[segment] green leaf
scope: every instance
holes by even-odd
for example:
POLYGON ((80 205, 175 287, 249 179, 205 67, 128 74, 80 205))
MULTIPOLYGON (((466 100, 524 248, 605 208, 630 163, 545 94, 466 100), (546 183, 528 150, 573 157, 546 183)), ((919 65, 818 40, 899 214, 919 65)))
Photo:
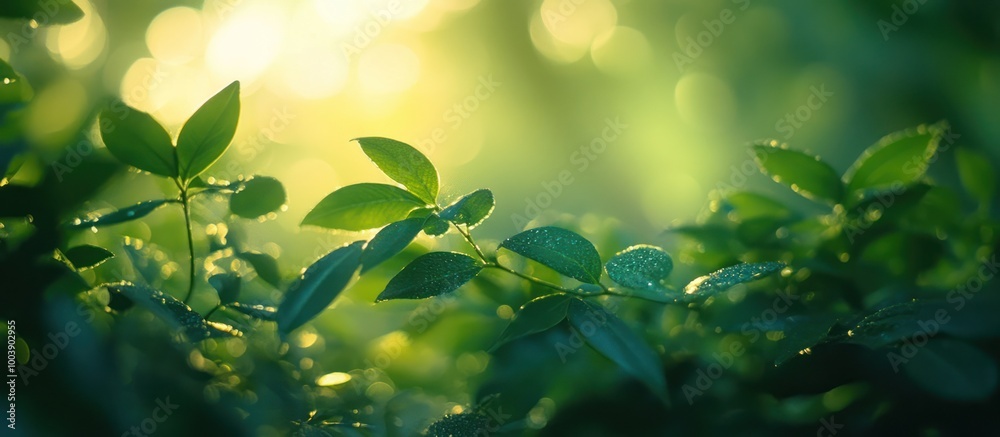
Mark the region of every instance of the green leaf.
POLYGON ((625 287, 646 290, 662 290, 663 286, 659 283, 671 273, 673 266, 672 260, 668 253, 659 247, 647 245, 634 245, 616 254, 606 265, 606 269, 610 278, 615 282, 625 287))
POLYGON ((204 103, 185 123, 178 137, 176 150, 179 167, 179 175, 184 180, 192 179, 204 171, 223 155, 233 138, 238 122, 240 110, 240 83, 235 81, 223 89, 204 103))
POLYGON ((866 150, 844 175, 843 179, 847 184, 848 200, 853 201, 860 199, 867 191, 887 189, 897 184, 905 186, 917 181, 923 176, 929 165, 930 158, 936 153, 940 138, 940 126, 936 125, 931 127, 921 126, 914 130, 903 131, 888 135, 866 150))
POLYGON ((470 413, 452 414, 447 415, 432 424, 427 430, 426 435, 430 437, 469 437, 486 435, 490 435, 491 431, 489 418, 485 415, 475 412, 470 413))
POLYGON ((121 223, 137 219, 145 216, 162 206, 168 203, 177 203, 177 200, 167 199, 160 199, 141 202, 135 205, 117 210, 103 215, 88 214, 87 218, 77 218, 70 222, 69 226, 76 229, 107 226, 121 223))
POLYGON ((4 122, 4 117, 6 112, 21 108, 25 102, 29 101, 33 92, 29 83, 6 62, 0 58, 0 123, 4 122))
POLYGON ((223 305, 234 302, 238 299, 241 289, 241 279, 238 273, 232 272, 214 274, 208 280, 209 284, 217 291, 220 302, 223 305))
POLYGON ((759 218, 788 219, 796 216, 796 213, 782 203, 769 197, 759 194, 751 192, 736 192, 726 196, 725 201, 731 205, 734 213, 741 220, 749 220, 759 218))
POLYGON ((361 256, 361 273, 363 274, 372 268, 391 258, 406 248, 423 228, 426 218, 409 218, 388 225, 378 232, 372 240, 367 243, 361 256))
POLYGON ((182 329, 190 341, 195 342, 208 338, 211 334, 210 329, 204 319, 187 305, 173 297, 148 287, 127 282, 104 284, 112 295, 117 295, 125 298, 129 301, 148 310, 167 322, 176 329, 182 329))
POLYGON ((115 256, 113 253, 104 248, 91 245, 82 245, 68 249, 62 253, 77 271, 94 268, 115 256))
POLYGON ((279 209, 286 202, 286 193, 280 181, 270 177, 262 177, 258 176, 251 179, 242 184, 242 188, 230 196, 230 210, 238 216, 246 218, 256 218, 279 209))
POLYGON ((993 358, 974 346, 960 341, 948 339, 931 339, 908 360, 898 353, 890 353, 890 362, 896 363, 894 356, 903 361, 900 365, 915 384, 944 399, 951 401, 981 401, 990 398, 996 389, 998 381, 997 363, 993 358))
POLYGON ((100 133, 109 152, 122 162, 144 171, 172 178, 178 176, 178 165, 173 144, 167 131, 148 114, 123 105, 119 107, 104 109, 99 118, 100 133))
POLYGON ((409 145, 392 139, 377 137, 366 137, 355 139, 361 146, 364 152, 387 176, 403 185, 409 191, 428 204, 435 204, 439 189, 439 183, 437 171, 429 159, 416 149, 409 145))
POLYGON ((40 1, 28 0, 4 0, 0 5, 0 17, 29 20, 44 17, 44 21, 37 22, 40 25, 48 25, 52 24, 59 25, 72 23, 80 19, 85 15, 79 7, 69 0, 61 0, 48 3, 40 1))
POLYGON ((279 332, 287 334, 306 323, 327 308, 346 287, 360 266, 360 259, 365 241, 361 240, 341 247, 324 256, 308 267, 303 273, 288 289, 278 308, 277 320, 279 332))
POLYGON ((834 169, 818 157, 803 152, 767 145, 754 145, 757 163, 763 173, 768 174, 774 181, 790 186, 792 190, 810 199, 824 199, 834 203, 840 203, 843 197, 844 186, 834 169))
POLYGON ((442 210, 439 214, 440 218, 450 221, 457 224, 466 224, 470 230, 477 226, 485 220, 493 211, 495 207, 495 200, 492 192, 487 189, 480 189, 464 196, 442 210))
POLYGON ((625 371, 640 380, 665 402, 668 402, 666 382, 659 357, 651 348, 620 319, 601 305, 579 299, 572 299, 569 305, 568 316, 569 323, 573 326, 586 343, 603 355, 620 366, 625 371))
POLYGON ((243 333, 235 327, 227 324, 213 321, 205 321, 207 327, 209 332, 208 338, 223 338, 242 337, 243 333))
POLYGON ((540 297, 532 300, 523 305, 510 322, 491 349, 493 350, 506 343, 526 336, 545 331, 553 327, 566 318, 571 298, 565 294, 557 293, 540 297))
POLYGON ((559 273, 583 282, 595 284, 599 283, 602 271, 602 266, 599 254, 594 246, 582 236, 571 231, 556 227, 549 226, 531 229, 515 235, 503 241, 499 246, 512 251, 549 267, 559 273))
POLYGON ((227 308, 230 308, 252 318, 267 321, 277 321, 277 309, 274 307, 261 305, 257 304, 255 305, 234 302, 226 305, 227 308))
POLYGON ((983 152, 963 147, 956 150, 956 157, 959 175, 962 183, 970 194, 976 197, 977 200, 988 206, 992 199, 995 192, 996 184, 996 179, 995 170, 991 162, 990 156, 983 152))
POLYGON ((376 298, 376 302, 394 299, 422 299, 454 291, 472 279, 482 270, 482 266, 473 258, 464 254, 452 252, 431 252, 416 258, 394 277, 389 282, 383 292, 376 298))
POLYGON ((256 272, 259 278, 276 288, 280 288, 282 284, 282 280, 277 262, 274 258, 269 255, 263 253, 252 251, 238 253, 237 257, 245 261, 251 265, 256 272))
POLYGON ((736 285, 753 281, 782 270, 786 264, 779 262, 762 262, 760 263, 745 263, 727 267, 707 275, 694 279, 684 289, 684 293, 692 297, 706 297, 726 290, 736 285))
POLYGON ((360 231, 380 227, 405 218, 410 211, 427 205, 423 201, 406 191, 391 185, 371 183, 363 183, 347 186, 335 191, 323 199, 303 218, 302 225, 310 225, 333 229, 360 231))

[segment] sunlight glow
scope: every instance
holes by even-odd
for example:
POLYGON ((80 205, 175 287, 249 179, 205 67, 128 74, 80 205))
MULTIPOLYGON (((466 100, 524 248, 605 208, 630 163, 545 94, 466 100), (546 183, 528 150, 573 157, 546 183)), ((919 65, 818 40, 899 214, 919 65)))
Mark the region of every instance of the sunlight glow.
POLYGON ((73 23, 51 29, 47 35, 45 43, 49 51, 60 61, 73 70, 82 68, 94 62, 105 50, 107 43, 107 33, 103 22, 98 13, 88 1, 77 3, 84 12, 83 18, 73 23))
POLYGON ((234 12, 214 34, 207 48, 206 63, 210 71, 221 80, 229 81, 238 79, 246 83, 252 83, 267 69, 283 47, 284 29, 283 9, 254 4, 254 7, 242 8, 234 12))
POLYGON ((202 19, 201 15, 197 10, 186 7, 175 7, 162 12, 154 18, 146 32, 146 44, 150 52, 156 59, 169 64, 181 64, 189 62, 196 58, 203 49, 204 41, 202 19))

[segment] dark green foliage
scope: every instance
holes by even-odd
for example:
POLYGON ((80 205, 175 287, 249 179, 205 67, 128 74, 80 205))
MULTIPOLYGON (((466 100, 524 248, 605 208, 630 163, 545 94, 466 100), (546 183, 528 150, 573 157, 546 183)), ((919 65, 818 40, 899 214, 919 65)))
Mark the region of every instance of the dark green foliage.
POLYGON ((377 297, 376 301, 381 301, 393 299, 421 299, 435 296, 453 291, 472 279, 482 270, 482 266, 473 258, 463 254, 451 252, 433 252, 421 256, 410 263, 387 284, 385 290, 377 297))
POLYGON ((500 244, 500 248, 507 249, 538 262, 564 275, 586 283, 597 284, 600 280, 602 269, 600 257, 596 249, 592 244, 581 236, 571 231, 556 227, 542 227, 524 231, 505 240, 500 244))
POLYGON ((66 260, 70 262, 73 267, 77 270, 81 270, 90 269, 98 266, 108 260, 114 257, 114 254, 106 249, 97 246, 89 245, 81 245, 65 250, 62 253, 66 260))
POLYGON ((230 210, 238 216, 246 218, 256 218, 279 209, 286 202, 286 195, 282 184, 274 178, 257 176, 243 183, 240 189, 230 196, 230 210))
POLYGON ((360 266, 360 260, 364 241, 358 241, 332 251, 314 263, 288 288, 278 310, 277 319, 279 330, 285 335, 297 328, 324 310, 348 284, 360 266))

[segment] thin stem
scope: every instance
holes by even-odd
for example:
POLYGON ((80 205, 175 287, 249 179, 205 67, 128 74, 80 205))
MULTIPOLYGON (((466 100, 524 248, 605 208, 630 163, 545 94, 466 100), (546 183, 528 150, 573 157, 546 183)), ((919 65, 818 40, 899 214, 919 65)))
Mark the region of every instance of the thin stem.
POLYGON ((495 263, 486 257, 486 256, 479 246, 475 242, 472 237, 470 232, 466 229, 463 229, 460 225, 456 224, 454 225, 458 231, 473 248, 482 261, 487 264, 495 263))
POLYGON ((195 270, 196 264, 193 240, 193 233, 190 210, 190 198, 188 194, 187 187, 177 184, 181 190, 181 198, 186 226, 188 247, 189 251, 189 286, 187 294, 183 302, 188 303, 192 297, 195 286, 195 270))
POLYGON ((576 290, 565 287, 540 279, 531 276, 517 271, 497 263, 487 263, 484 267, 499 269, 529 281, 530 282, 546 287, 568 293, 579 294, 576 290))

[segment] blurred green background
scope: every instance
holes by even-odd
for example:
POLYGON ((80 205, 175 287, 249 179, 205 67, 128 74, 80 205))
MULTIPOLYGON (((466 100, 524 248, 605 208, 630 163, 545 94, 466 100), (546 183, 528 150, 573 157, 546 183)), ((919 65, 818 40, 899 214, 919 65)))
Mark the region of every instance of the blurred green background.
MULTIPOLYGON (((615 235, 602 249, 602 256, 639 241, 663 243, 662 230, 679 221, 690 221, 706 206, 713 190, 762 186, 771 182, 748 166, 747 143, 769 137, 821 155, 842 172, 866 146, 892 131, 947 118, 965 145, 1000 154, 1000 9, 989 2, 929 0, 925 2, 864 1, 820 2, 744 0, 547 0, 543 1, 457 0, 290 0, 124 1, 74 0, 86 15, 70 25, 46 27, 13 20, 0 20, 0 56, 30 81, 35 93, 23 117, 31 154, 11 182, 27 185, 76 168, 74 151, 89 143, 97 146, 81 158, 105 157, 94 115, 114 98, 153 115, 173 134, 202 102, 234 79, 242 81, 242 112, 233 148, 206 174, 225 181, 256 173, 279 178, 289 194, 286 210, 255 222, 228 223, 222 208, 205 205, 195 210, 198 254, 205 254, 212 240, 233 239, 276 257, 286 280, 327 250, 363 237, 299 228, 302 217, 324 196, 341 186, 364 181, 387 181, 349 139, 380 135, 409 142, 428 155, 442 174, 443 192, 456 196, 486 186, 497 195, 497 211, 476 233, 495 241, 519 231, 528 220, 558 221, 562 212, 582 218, 579 225, 587 235, 615 235), (903 4, 919 5, 909 14, 903 4)), ((385 400, 405 388, 418 387, 430 393, 425 418, 472 403, 475 390, 485 379, 492 358, 484 352, 520 301, 499 305, 477 293, 448 300, 371 304, 387 278, 404 264, 382 266, 383 276, 366 277, 291 341, 292 377, 330 387, 361 379, 368 398, 385 400)), ((87 279, 120 279, 134 274, 120 248, 122 234, 142 240, 160 262, 163 288, 177 296, 186 284, 182 215, 167 209, 111 230, 74 234, 68 244, 97 243, 121 255, 87 279)), ((109 209, 174 192, 169 183, 122 169, 78 212, 109 209)), ((273 337, 249 348, 242 340, 210 342, 202 352, 230 357, 241 372, 253 372, 253 351, 274 351, 273 337)), ((540 427, 553 413, 559 390, 530 409, 532 427, 540 427)), ((216 299, 202 280, 193 307, 204 313, 216 299)), ((421 246, 458 250, 461 240, 421 238, 421 246)), ((278 301, 282 293, 255 282, 250 289, 263 301, 278 301)), ((664 328, 683 322, 679 313, 663 317, 664 328)), ((568 376, 589 371, 571 364, 563 369, 568 376)), ((207 366, 193 351, 192 367, 207 366)), ((601 376, 594 386, 610 383, 601 376)))

